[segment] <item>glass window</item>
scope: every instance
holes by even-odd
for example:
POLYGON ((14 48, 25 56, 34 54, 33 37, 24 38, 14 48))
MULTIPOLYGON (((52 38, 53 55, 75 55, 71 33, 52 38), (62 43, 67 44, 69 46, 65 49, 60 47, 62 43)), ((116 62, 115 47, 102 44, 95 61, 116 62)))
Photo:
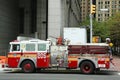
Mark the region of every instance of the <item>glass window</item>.
POLYGON ((97 3, 100 4, 100 2, 97 3))
POLYGON ((46 44, 38 44, 38 51, 46 51, 46 44))
POLYGON ((107 8, 107 5, 105 5, 105 8, 107 8))
POLYGON ((20 51, 20 44, 13 44, 12 47, 12 51, 20 51))
POLYGON ((98 17, 100 17, 100 14, 98 14, 98 17))
POLYGON ((106 17, 106 14, 105 15, 106 17))
POLYGON ((98 22, 99 21, 102 19, 98 18, 98 22))
POLYGON ((26 44, 26 51, 35 51, 35 44, 26 44))
POLYGON ((105 4, 107 4, 107 1, 105 1, 105 4))

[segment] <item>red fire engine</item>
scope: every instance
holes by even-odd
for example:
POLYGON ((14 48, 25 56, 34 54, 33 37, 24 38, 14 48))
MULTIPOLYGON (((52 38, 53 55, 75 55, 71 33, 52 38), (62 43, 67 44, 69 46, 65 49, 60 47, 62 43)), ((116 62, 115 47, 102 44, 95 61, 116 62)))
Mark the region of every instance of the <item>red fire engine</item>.
MULTIPOLYGON (((31 72, 35 72, 37 68, 38 69, 46 69, 50 68, 50 69, 54 67, 54 68, 58 68, 75 69, 80 68, 81 72, 87 74, 95 72, 96 70, 101 68, 108 69, 112 66, 109 65, 111 64, 108 50, 108 45, 104 43, 94 43, 78 44, 74 45, 66 44, 66 42, 63 43, 59 42, 58 43, 60 44, 53 44, 53 42, 51 41, 47 41, 35 39, 32 39, 30 40, 16 41, 10 42, 10 48, 7 58, 8 56, 8 67, 11 68, 21 68, 23 72, 27 73, 31 72)), ((57 40, 60 41, 62 40, 57 40)))

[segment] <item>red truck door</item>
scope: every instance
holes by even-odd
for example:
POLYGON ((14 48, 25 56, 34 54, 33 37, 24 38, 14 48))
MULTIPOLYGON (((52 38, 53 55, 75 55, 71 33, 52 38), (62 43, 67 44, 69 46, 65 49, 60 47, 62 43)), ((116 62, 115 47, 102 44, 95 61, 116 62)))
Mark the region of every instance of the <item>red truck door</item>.
POLYGON ((43 43, 39 43, 38 46, 37 60, 37 67, 40 68, 45 68, 49 67, 50 61, 50 54, 48 52, 48 48, 49 48, 47 44, 43 43))

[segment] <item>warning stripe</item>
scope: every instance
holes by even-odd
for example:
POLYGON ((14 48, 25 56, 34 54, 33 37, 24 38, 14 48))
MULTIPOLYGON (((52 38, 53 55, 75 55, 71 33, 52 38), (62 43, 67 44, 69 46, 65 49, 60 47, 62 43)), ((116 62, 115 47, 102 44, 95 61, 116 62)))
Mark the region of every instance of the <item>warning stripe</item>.
POLYGON ((78 58, 68 58, 68 61, 78 61, 78 58))
POLYGON ((75 56, 71 55, 73 56, 68 56, 68 60, 70 60, 74 61, 79 60, 77 59, 81 56, 75 56))
POLYGON ((24 54, 20 57, 37 57, 37 54, 24 54))
POLYGON ((21 57, 21 54, 8 54, 8 58, 15 57, 21 57))
POLYGON ((11 54, 8 54, 8 58, 17 57, 37 57, 37 54, 30 54, 32 53, 26 54, 26 53, 22 55, 20 54, 22 53, 18 53, 14 54, 15 53, 11 54))

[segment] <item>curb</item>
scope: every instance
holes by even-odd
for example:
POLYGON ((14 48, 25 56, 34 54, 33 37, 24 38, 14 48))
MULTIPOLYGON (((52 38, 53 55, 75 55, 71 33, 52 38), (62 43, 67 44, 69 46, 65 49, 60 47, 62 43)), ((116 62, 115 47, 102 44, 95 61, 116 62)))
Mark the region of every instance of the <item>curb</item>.
POLYGON ((0 72, 13 72, 20 71, 22 69, 20 68, 2 68, 1 67, 0 72))

